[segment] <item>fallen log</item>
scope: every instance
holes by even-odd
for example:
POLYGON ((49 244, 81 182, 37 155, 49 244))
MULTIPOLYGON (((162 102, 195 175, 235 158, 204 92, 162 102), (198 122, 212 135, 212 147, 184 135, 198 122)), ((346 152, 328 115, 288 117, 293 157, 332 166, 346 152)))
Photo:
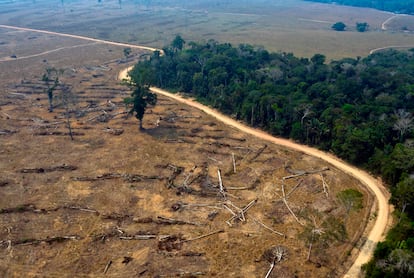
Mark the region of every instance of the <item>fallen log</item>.
POLYGON ((12 241, 11 244, 14 245, 26 246, 27 245, 36 245, 42 243, 48 243, 50 244, 56 242, 60 243, 63 242, 71 240, 78 240, 82 238, 76 235, 74 236, 70 235, 72 236, 62 236, 50 237, 43 239, 27 239, 12 241))
POLYGON ((0 129, 0 135, 8 135, 13 134, 18 132, 14 130, 0 129))
POLYGON ((253 162, 256 158, 260 156, 267 147, 266 143, 263 147, 258 150, 254 156, 250 159, 249 158, 249 162, 253 162))
POLYGON ((282 178, 284 180, 294 178, 301 176, 307 175, 314 174, 322 172, 329 170, 329 167, 325 167, 321 169, 317 170, 297 170, 293 170, 286 167, 285 168, 289 173, 293 173, 293 175, 286 176, 282 178))
POLYGON ((142 235, 136 234, 138 235, 126 236, 120 236, 119 239, 124 240, 146 240, 153 239, 157 238, 157 235, 142 235))
POLYGON ((76 166, 64 164, 61 165, 49 167, 31 168, 25 168, 19 171, 22 173, 42 173, 58 171, 73 171, 78 169, 77 166, 76 166))
POLYGON ((245 221, 245 217, 244 215, 253 205, 257 203, 258 199, 255 199, 248 204, 237 213, 233 213, 233 216, 228 220, 225 222, 230 226, 232 226, 232 222, 236 220, 245 221))
POLYGON ((210 233, 203 235, 193 238, 185 240, 182 240, 182 242, 188 242, 204 238, 211 236, 216 234, 225 232, 225 231, 221 229, 221 230, 214 231, 210 233))
POLYGON ((40 209, 35 206, 36 205, 30 204, 25 204, 15 207, 0 209, 0 214, 19 213, 23 213, 28 212, 44 214, 54 211, 56 211, 60 208, 44 209, 40 209))
POLYGON ((131 221, 138 223, 143 223, 147 224, 152 223, 163 225, 190 225, 201 226, 202 224, 194 222, 192 222, 181 220, 176 219, 168 218, 162 216, 158 216, 154 219, 150 217, 138 218, 133 218, 133 220, 131 221))

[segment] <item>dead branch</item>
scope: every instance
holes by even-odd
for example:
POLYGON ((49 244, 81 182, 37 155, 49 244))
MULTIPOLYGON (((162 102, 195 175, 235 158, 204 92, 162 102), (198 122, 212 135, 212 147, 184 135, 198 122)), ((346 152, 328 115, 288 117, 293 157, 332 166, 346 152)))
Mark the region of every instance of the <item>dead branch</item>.
POLYGON ((72 177, 71 179, 75 181, 92 181, 103 180, 114 179, 121 178, 122 176, 121 174, 117 173, 107 173, 94 177, 72 177))
POLYGON ((0 214, 17 213, 23 213, 28 212, 45 214, 53 211, 57 211, 58 209, 59 208, 45 209, 40 209, 35 206, 36 205, 30 204, 25 204, 15 207, 0 209, 0 214))
POLYGON ((9 135, 15 133, 16 133, 18 132, 14 130, 0 129, 0 135, 9 135))
POLYGON ((147 224, 152 223, 163 225, 192 225, 199 226, 203 225, 199 223, 186 221, 163 217, 161 216, 157 216, 156 219, 150 218, 152 217, 137 218, 133 218, 133 220, 131 221, 138 223, 143 223, 147 224))
POLYGON ((160 216, 157 216, 157 218, 154 222, 158 224, 173 225, 186 225, 184 224, 191 225, 199 226, 203 225, 199 223, 186 221, 169 218, 164 217, 160 216))
POLYGON ((225 222, 230 226, 232 226, 232 222, 236 220, 245 221, 245 219, 244 215, 253 205, 257 203, 258 199, 255 199, 248 204, 237 213, 233 213, 233 216, 228 220, 225 222))
POLYGON ((294 218, 300 225, 304 226, 305 225, 301 222, 300 221, 291 209, 288 204, 286 199, 284 198, 282 198, 283 201, 285 205, 291 214, 292 214, 294 218))
POLYGON ((289 173, 293 173, 293 175, 291 175, 283 177, 283 180, 294 178, 301 176, 318 173, 323 172, 329 170, 329 167, 325 167, 321 169, 317 170, 302 170, 293 170, 286 167, 285 168, 289 173))
POLYGON ((326 182, 322 173, 320 173, 320 178, 321 176, 322 182, 323 190, 326 196, 327 199, 329 196, 328 190, 329 188, 328 184, 326 182))
POLYGON ((110 267, 112 263, 112 260, 109 260, 105 267, 104 272, 104 274, 106 274, 110 267))
POLYGON ((282 199, 285 205, 289 211, 293 216, 296 221, 301 225, 303 226, 304 224, 300 222, 296 215, 294 213, 289 206, 287 202, 286 196, 284 188, 284 180, 282 180, 282 185, 281 183, 282 191, 282 195, 283 193, 282 199))
POLYGON ((219 164, 222 164, 222 162, 212 157, 208 156, 207 158, 219 164))
POLYGON ((232 157, 233 167, 233 172, 236 173, 236 166, 235 157, 234 153, 232 153, 232 157))
POLYGON ((220 169, 217 170, 219 182, 219 191, 222 196, 223 196, 224 200, 226 199, 226 194, 223 184, 222 180, 221 173, 220 169))
POLYGON ((253 162, 256 158, 260 156, 267 147, 266 143, 262 148, 259 149, 256 153, 249 161, 249 162, 253 162))
POLYGON ((105 180, 122 178, 125 180, 123 181, 132 182, 139 182, 143 181, 148 180, 162 179, 162 177, 156 176, 149 176, 137 174, 130 174, 110 173, 106 173, 95 177, 89 177, 85 176, 81 177, 72 177, 71 179, 75 181, 90 181, 105 180))
POLYGON ((201 276, 205 276, 207 273, 199 271, 197 272, 181 272, 173 274, 162 274, 156 276, 158 277, 190 277, 201 276))
POLYGON ((61 165, 56 166, 41 168, 25 168, 19 171, 22 173, 42 173, 58 171, 72 171, 77 170, 77 167, 72 165, 63 164, 61 165))
MULTIPOLYGON (((38 136, 54 136, 52 135, 59 136, 68 136, 69 134, 68 132, 54 131, 43 131, 39 132, 33 133, 33 135, 38 136)), ((86 134, 82 132, 72 132, 72 135, 80 136, 84 136, 86 134)))
POLYGON ((281 236, 286 237, 285 234, 284 234, 280 232, 276 231, 257 219, 251 216, 250 217, 252 220, 266 229, 276 234, 281 236))
POLYGON ((77 206, 65 206, 62 208, 76 210, 87 212, 93 213, 97 215, 101 214, 97 211, 93 209, 91 209, 87 207, 85 208, 77 206))
POLYGON ((156 235, 141 235, 137 234, 139 235, 127 236, 120 236, 119 239, 124 240, 145 240, 154 239, 158 236, 156 235))
POLYGON ((222 230, 219 230, 203 235, 193 238, 185 240, 182 240, 182 242, 188 242, 204 238, 208 237, 212 235, 216 235, 215 234, 226 232, 225 231, 221 229, 222 230))
POLYGON ((249 190, 254 188, 251 186, 247 186, 249 187, 226 187, 227 190, 249 190))
POLYGON ((167 167, 173 170, 173 171, 169 178, 168 176, 167 183, 167 188, 175 187, 174 182, 177 177, 184 171, 184 167, 177 166, 170 164, 167 167))
POLYGON ((287 193, 286 198, 290 198, 288 197, 300 186, 303 181, 303 179, 300 179, 302 180, 298 180, 300 181, 287 193))
POLYGON ((22 246, 31 245, 35 245, 41 243, 48 243, 50 244, 56 242, 60 243, 63 242, 71 240, 78 240, 82 238, 76 235, 74 236, 63 236, 49 237, 45 239, 27 239, 12 241, 11 245, 18 245, 22 246))
POLYGON ((191 208, 194 207, 204 207, 216 209, 221 209, 221 207, 217 206, 221 204, 195 204, 197 203, 190 204, 181 202, 177 202, 172 205, 171 208, 174 211, 179 211, 187 207, 191 208))

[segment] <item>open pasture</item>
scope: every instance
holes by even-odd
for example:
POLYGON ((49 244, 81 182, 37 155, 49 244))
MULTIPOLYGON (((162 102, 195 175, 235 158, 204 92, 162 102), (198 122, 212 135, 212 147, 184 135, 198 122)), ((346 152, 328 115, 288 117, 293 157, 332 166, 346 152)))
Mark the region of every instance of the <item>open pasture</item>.
POLYGON ((395 21, 391 21, 388 30, 382 30, 382 25, 392 14, 376 10, 314 3, 293 0, 291 1, 260 1, 255 4, 245 1, 238 2, 232 1, 219 2, 209 1, 197 1, 185 4, 178 1, 159 1, 152 4, 146 4, 142 1, 106 1, 101 4, 77 1, 52 6, 40 3, 32 4, 30 11, 17 10, 9 14, 3 14, 0 23, 90 36, 105 39, 140 44, 155 47, 164 47, 179 33, 188 41, 196 41, 213 39, 234 44, 246 43, 264 47, 272 51, 291 52, 298 56, 310 57, 317 53, 325 54, 328 59, 335 59, 368 55, 370 50, 380 47, 404 45, 414 45, 414 35, 410 31, 414 21, 414 17, 408 16, 398 20, 403 20, 402 26, 393 27, 395 21), (336 32, 331 29, 332 23, 343 21, 348 27, 346 32, 336 32), (367 22, 370 27, 368 32, 358 33, 355 29, 356 22, 367 22), (407 30, 401 30, 405 25, 407 30))

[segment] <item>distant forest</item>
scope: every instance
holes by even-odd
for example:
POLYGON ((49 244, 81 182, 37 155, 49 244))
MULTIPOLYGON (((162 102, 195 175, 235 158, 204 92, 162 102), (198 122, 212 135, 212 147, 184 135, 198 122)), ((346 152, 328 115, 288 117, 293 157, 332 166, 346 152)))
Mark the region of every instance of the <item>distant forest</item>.
POLYGON ((306 1, 326 3, 333 3, 337 4, 353 6, 362 7, 367 7, 396 13, 409 14, 414 14, 414 0, 333 0, 335 1, 329 0, 304 0, 306 1))
POLYGON ((279 136, 285 137, 329 151, 352 163, 363 167, 375 174, 381 175, 392 193, 391 201, 395 206, 399 221, 384 243, 379 244, 373 261, 366 267, 368 277, 406 277, 404 273, 414 273, 414 85, 414 49, 402 52, 391 50, 376 53, 364 58, 348 58, 326 64, 324 55, 317 54, 310 58, 299 58, 289 53, 270 53, 264 49, 246 45, 234 47, 230 44, 211 41, 202 44, 192 42, 187 44, 178 36, 169 46, 164 48, 164 55, 157 51, 148 59, 138 63, 130 74, 134 82, 143 86, 151 85, 186 93, 209 105, 235 118, 279 136))

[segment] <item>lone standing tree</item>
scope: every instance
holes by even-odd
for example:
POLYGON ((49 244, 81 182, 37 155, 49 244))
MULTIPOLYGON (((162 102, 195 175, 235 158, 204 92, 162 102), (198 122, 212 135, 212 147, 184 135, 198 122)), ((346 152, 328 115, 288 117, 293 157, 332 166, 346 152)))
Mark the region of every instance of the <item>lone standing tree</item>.
POLYGON ((130 97, 123 100, 128 105, 133 105, 128 114, 130 115, 135 113, 135 117, 139 120, 139 130, 143 130, 142 123, 146 108, 150 105, 153 106, 157 103, 157 95, 149 91, 149 86, 145 85, 135 85, 135 88, 130 97))
POLYGON ((346 27, 346 25, 342 22, 337 22, 331 26, 332 29, 336 31, 344 31, 346 27))
POLYGON ((46 68, 45 72, 42 77, 42 81, 45 82, 47 89, 46 91, 48 95, 49 105, 49 112, 53 112, 53 94, 55 90, 56 90, 60 83, 59 78, 60 75, 63 74, 64 70, 51 67, 47 67, 49 68, 46 68))

